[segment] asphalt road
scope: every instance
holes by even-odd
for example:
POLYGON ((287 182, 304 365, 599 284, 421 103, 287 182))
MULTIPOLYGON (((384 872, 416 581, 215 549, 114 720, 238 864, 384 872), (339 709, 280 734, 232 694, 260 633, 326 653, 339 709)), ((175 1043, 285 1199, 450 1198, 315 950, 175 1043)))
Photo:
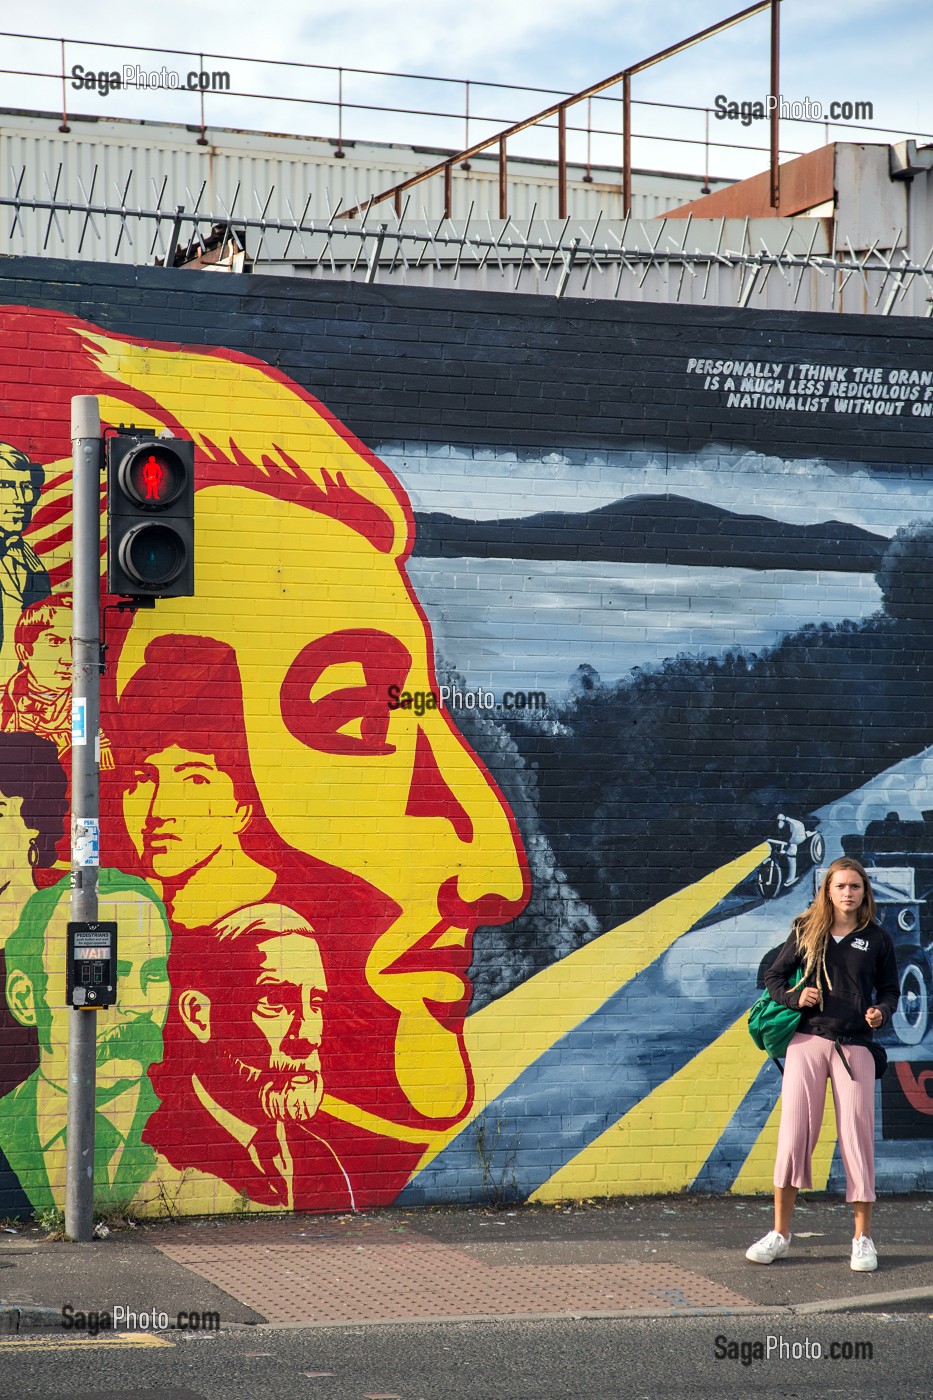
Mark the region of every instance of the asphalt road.
POLYGON ((248 1327, 195 1338, 172 1332, 161 1335, 174 1345, 124 1350, 112 1339, 60 1350, 62 1335, 37 1334, 0 1345, 0 1400, 304 1400, 594 1400, 688 1400, 692 1397, 773 1396, 835 1398, 869 1393, 890 1400, 915 1400, 928 1387, 933 1321, 926 1311, 910 1314, 812 1315, 800 1320, 774 1315, 482 1323, 304 1329, 248 1327), (849 1359, 830 1359, 833 1345, 849 1359))

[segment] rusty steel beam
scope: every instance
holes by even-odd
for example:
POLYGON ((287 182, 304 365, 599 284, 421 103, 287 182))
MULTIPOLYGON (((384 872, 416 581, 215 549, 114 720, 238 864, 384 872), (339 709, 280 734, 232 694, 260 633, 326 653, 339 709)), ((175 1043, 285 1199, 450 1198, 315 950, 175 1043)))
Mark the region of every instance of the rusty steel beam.
POLYGON ((498 178, 499 204, 499 217, 504 221, 507 217, 508 194, 507 189, 507 143, 504 133, 499 139, 498 178))
POLYGON ((771 203, 771 176, 767 170, 671 210, 665 211, 665 218, 684 218, 691 214, 698 218, 751 218, 790 217, 834 200, 835 176, 835 144, 830 144, 785 163, 781 168, 780 202, 776 209, 771 203))
MULTIPOLYGON (((515 123, 499 133, 474 144, 417 174, 373 196, 368 203, 370 207, 442 172, 449 158, 460 163, 498 144, 501 152, 503 142, 520 133, 558 114, 560 110, 603 92, 635 73, 640 72, 772 7, 773 0, 757 0, 754 4, 614 74, 609 77, 551 105, 523 121, 515 123)), ((358 205, 340 214, 345 219, 355 217, 364 206, 358 205)))
POLYGON ((452 211, 452 163, 448 161, 444 168, 444 219, 450 219, 452 211))
POLYGON ((631 212, 632 196, 631 135, 631 78, 629 74, 625 74, 623 80, 623 172, 622 191, 623 217, 628 218, 631 212))
POLYGON ((566 140, 566 118, 567 112, 566 105, 562 105, 558 112, 558 216, 561 220, 567 217, 567 163, 566 140))

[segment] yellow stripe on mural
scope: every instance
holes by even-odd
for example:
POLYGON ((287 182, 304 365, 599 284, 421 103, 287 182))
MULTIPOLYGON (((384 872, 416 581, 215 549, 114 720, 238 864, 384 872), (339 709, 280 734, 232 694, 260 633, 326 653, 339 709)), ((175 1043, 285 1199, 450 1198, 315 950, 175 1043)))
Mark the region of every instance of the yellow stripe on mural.
MULTIPOLYGON (((731 1189, 734 1194, 752 1194, 762 1192, 773 1193, 774 1172, 781 1104, 780 1098, 750 1152, 731 1189)), ((825 1190, 835 1149, 836 1139, 834 1119, 831 1109, 824 1117, 822 1133, 812 1158, 812 1171, 813 1191, 825 1190)))
POLYGON ((759 865, 769 852, 768 843, 762 843, 722 867, 557 962, 467 1019, 464 1035, 476 1085, 476 1098, 470 1114, 429 1146, 413 1176, 425 1166, 531 1064, 659 956, 759 865))
POLYGON ((321 1103, 321 1111, 328 1114, 334 1118, 373 1133, 392 1138, 398 1141, 414 1144, 423 1144, 443 1135, 416 1128, 410 1128, 390 1121, 350 1103, 325 1094, 321 1103))
POLYGON ((753 1043, 747 1033, 747 1013, 743 1012, 720 1036, 615 1123, 532 1194, 530 1200, 542 1202, 599 1195, 682 1191, 691 1185, 756 1078, 766 1057, 753 1043))

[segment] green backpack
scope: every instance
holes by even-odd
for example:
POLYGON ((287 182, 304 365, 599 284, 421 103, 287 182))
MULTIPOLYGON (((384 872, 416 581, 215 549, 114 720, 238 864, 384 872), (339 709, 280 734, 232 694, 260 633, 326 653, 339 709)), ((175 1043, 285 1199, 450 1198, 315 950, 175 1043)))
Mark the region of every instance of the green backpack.
MULTIPOLYGON (((771 1058, 777 1061, 784 1057, 790 1040, 798 1028, 801 1018, 801 1011, 787 1007, 775 1001, 766 989, 748 1012, 748 1032, 757 1047, 766 1051, 771 1058)), ((795 988, 803 979, 803 969, 799 967, 790 985, 795 988)))

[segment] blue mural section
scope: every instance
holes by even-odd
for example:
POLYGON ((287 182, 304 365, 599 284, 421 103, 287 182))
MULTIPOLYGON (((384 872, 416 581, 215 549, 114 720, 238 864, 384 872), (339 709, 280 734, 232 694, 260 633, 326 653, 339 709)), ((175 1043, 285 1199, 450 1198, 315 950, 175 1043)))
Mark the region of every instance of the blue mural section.
MULTIPOLYGON (((783 942, 792 919, 809 905, 821 869, 808 867, 771 898, 760 868, 705 917, 525 1070, 408 1187, 401 1200, 412 1205, 461 1198, 484 1199, 489 1170, 476 1150, 477 1132, 493 1141, 497 1124, 506 1123, 523 1148, 508 1170, 517 1199, 532 1195, 610 1128, 724 1034, 750 1005, 762 983, 762 966, 783 942)), ((891 1064, 878 1091, 880 1136, 875 1157, 879 1189, 895 1191, 930 1189, 933 1179, 929 1140, 933 1107, 933 999, 933 863, 931 847, 920 848, 933 823, 933 748, 889 770, 857 792, 828 805, 810 818, 820 834, 823 864, 855 849, 872 876, 881 922, 893 936, 903 988, 894 1024, 882 1034, 891 1064), (879 813, 895 793, 901 794, 904 820, 890 812, 870 820, 861 834, 852 831, 853 815, 879 813), (927 821, 914 819, 923 803, 927 821)), ((781 1083, 777 1071, 768 1063, 754 1068, 740 1102, 689 1186, 699 1192, 731 1190, 777 1103, 781 1083)), ((844 1175, 837 1148, 827 1175, 828 1190, 844 1190, 844 1175)))
MULTIPOLYGON (((756 996, 762 965, 813 896, 815 876, 836 855, 855 855, 872 870, 883 920, 896 944, 903 996, 887 1043, 893 1066, 879 1095, 878 1180, 885 1190, 917 1189, 930 1181, 927 1127, 933 1108, 925 1067, 933 1054, 933 727, 928 713, 933 619, 933 506, 930 468, 767 456, 714 445, 702 453, 589 452, 537 454, 384 443, 381 449, 412 495, 421 529, 411 572, 430 612, 439 651, 468 689, 497 698, 492 722, 508 735, 526 775, 534 813, 561 873, 602 931, 618 926, 761 841, 769 852, 719 905, 527 1067, 407 1187, 406 1203, 484 1197, 490 1171, 475 1143, 501 1139, 503 1123, 521 1145, 507 1171, 517 1198, 537 1191, 726 1032, 756 996), (547 706, 516 712, 497 702, 517 685, 547 695, 547 706)), ((776 1107, 780 1079, 768 1065, 757 1072, 690 1185, 696 1191, 729 1191, 776 1107)), ((512 988, 498 930, 494 970, 477 940, 474 1011, 512 988)), ((482 753, 481 723, 465 711, 458 718, 482 753)), ((844 1186, 838 1153, 829 1168, 828 1188, 844 1186)), ((487 762, 507 774, 501 750, 487 744, 487 762)))

